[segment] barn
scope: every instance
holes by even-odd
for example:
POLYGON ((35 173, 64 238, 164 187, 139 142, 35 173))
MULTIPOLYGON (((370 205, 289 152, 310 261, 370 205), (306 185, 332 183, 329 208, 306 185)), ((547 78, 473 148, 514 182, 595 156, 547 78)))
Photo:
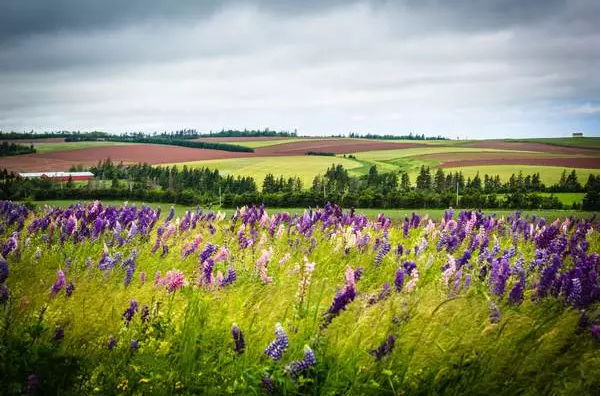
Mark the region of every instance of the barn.
POLYGON ((85 181, 93 178, 94 174, 90 172, 36 172, 34 173, 19 173, 20 177, 31 179, 32 178, 46 178, 57 181, 68 181, 70 177, 74 181, 81 180, 85 181))

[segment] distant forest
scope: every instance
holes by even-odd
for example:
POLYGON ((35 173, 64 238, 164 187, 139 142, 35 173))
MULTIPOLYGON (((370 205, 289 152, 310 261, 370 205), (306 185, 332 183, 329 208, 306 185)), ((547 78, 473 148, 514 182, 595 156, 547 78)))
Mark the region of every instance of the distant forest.
MULTIPOLYGON (((86 132, 74 131, 32 132, 4 132, 0 131, 0 140, 31 139, 64 138, 66 142, 81 141, 89 141, 104 140, 119 141, 115 139, 154 139, 158 138, 184 140, 203 138, 238 137, 244 138, 255 137, 271 137, 288 138, 309 137, 299 135, 296 129, 293 131, 277 131, 266 128, 262 130, 232 130, 232 129, 217 131, 202 132, 195 129, 184 129, 172 131, 138 132, 127 132, 120 134, 112 134, 98 131, 86 132)), ((368 139, 393 140, 449 140, 448 138, 440 136, 428 136, 410 133, 405 135, 395 135, 360 134, 352 132, 347 134, 335 134, 320 137, 344 138, 342 137, 368 139)))

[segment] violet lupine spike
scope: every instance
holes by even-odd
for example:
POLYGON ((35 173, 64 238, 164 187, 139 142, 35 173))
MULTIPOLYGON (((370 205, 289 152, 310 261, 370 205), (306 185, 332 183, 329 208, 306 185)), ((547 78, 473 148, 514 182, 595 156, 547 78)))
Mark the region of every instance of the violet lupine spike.
POLYGON ((274 393, 275 388, 272 381, 268 375, 266 374, 264 375, 263 376, 261 382, 262 387, 270 394, 274 393))
POLYGON ((130 343, 130 349, 132 353, 136 352, 139 348, 139 344, 137 340, 133 339, 132 339, 130 343))
POLYGON ((375 259, 375 264, 377 268, 381 264, 384 257, 391 249, 391 245, 387 240, 383 240, 380 247, 375 259))
POLYGON ((545 297, 550 291, 555 282, 557 277, 557 273, 561 266, 562 262, 561 258, 556 254, 551 257, 551 262, 542 272, 540 280, 537 286, 536 293, 536 297, 539 298, 545 297))
POLYGON ((500 322, 501 314, 501 313, 498 307, 495 303, 491 301, 489 304, 489 319, 491 323, 495 324, 500 322))
POLYGON ((55 295, 59 293, 65 286, 66 284, 64 271, 60 270, 59 270, 57 274, 57 279, 53 285, 51 289, 51 295, 55 295))
POLYGON ((402 291, 405 279, 405 272, 403 268, 404 267, 399 267, 396 272, 394 282, 396 291, 398 292, 402 291))
POLYGON ((7 301, 10 297, 10 291, 7 285, 1 285, 0 288, 0 303, 3 303, 7 301))
POLYGON ((125 324, 127 326, 129 325, 133 317, 138 310, 138 304, 136 300, 131 300, 129 306, 124 312, 122 316, 125 324))
POLYGON ((149 320, 149 316, 150 314, 148 305, 144 305, 141 310, 140 314, 140 318, 142 323, 145 323, 149 320))
POLYGON ((507 258, 496 259, 491 272, 492 292, 499 296, 503 296, 505 292, 506 283, 509 278, 511 274, 511 269, 508 262, 507 258))
POLYGON ((31 374, 28 376, 27 385, 27 393, 31 395, 35 394, 38 387, 39 382, 37 377, 35 374, 31 374))
POLYGON ((71 297, 75 288, 74 283, 71 281, 70 281, 65 290, 66 294, 67 297, 71 297))
POLYGON ((110 335, 109 338, 109 340, 107 344, 107 348, 110 350, 113 350, 116 345, 117 341, 115 337, 112 335, 110 335))
POLYGON ((64 338, 64 332, 63 328, 59 325, 57 325, 55 331, 55 332, 51 340, 50 341, 55 344, 57 344, 61 342, 64 338))
POLYGON ((275 340, 270 343, 265 350, 264 353, 275 361, 279 361, 286 350, 289 343, 287 334, 280 323, 277 322, 275 332, 276 336, 275 340))
POLYGON ((392 351, 394 347, 397 338, 393 335, 389 335, 384 343, 375 349, 370 351, 370 354, 374 357, 376 361, 380 361, 383 358, 389 355, 392 351))
POLYGON ((232 337, 234 341, 234 350, 237 354, 241 354, 244 352, 245 348, 245 342, 242 331, 241 330, 237 324, 233 324, 231 331, 232 337))
POLYGON ((171 206, 170 212, 169 213, 165 221, 165 223, 166 223, 172 220, 175 214, 175 211, 174 206, 171 206))
POLYGON ((508 299, 508 304, 518 306, 523 302, 523 295, 525 287, 525 276, 522 275, 517 283, 513 287, 509 294, 508 299))
POLYGON ((224 287, 233 283, 236 279, 237 275, 235 270, 231 268, 229 268, 227 274, 222 280, 219 285, 219 286, 224 287))
POLYGON ((4 283, 7 279, 9 275, 9 270, 8 263, 4 260, 0 259, 0 284, 4 283))
POLYGON ((304 360, 295 361, 291 363, 286 367, 285 371, 290 374, 290 376, 294 379, 302 372, 306 371, 311 367, 315 365, 317 362, 314 351, 310 347, 306 345, 304 348, 304 360))

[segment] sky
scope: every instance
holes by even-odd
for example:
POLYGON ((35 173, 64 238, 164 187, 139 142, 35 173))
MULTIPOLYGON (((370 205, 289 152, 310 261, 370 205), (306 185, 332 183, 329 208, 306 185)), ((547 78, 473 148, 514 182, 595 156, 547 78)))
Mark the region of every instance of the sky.
POLYGON ((452 138, 552 137, 581 132, 588 136, 599 136, 600 0, 410 0, 388 1, 263 0, 245 1, 217 0, 1 0, 0 5, 0 130, 30 131, 68 130, 120 132, 136 131, 249 129, 296 130, 305 136, 355 133, 443 135, 452 138))

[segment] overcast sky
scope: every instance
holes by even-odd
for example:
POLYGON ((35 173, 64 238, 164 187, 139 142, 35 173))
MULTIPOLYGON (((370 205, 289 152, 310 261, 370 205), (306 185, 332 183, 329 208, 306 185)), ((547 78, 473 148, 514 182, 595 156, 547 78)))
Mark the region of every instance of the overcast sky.
POLYGON ((171 130, 189 127, 204 130, 269 128, 291 130, 310 135, 348 133, 404 134, 409 132, 470 138, 565 136, 576 130, 599 137, 599 0, 465 0, 345 1, 295 0, 215 1, 169 0, 1 0, 0 5, 0 130, 103 130, 108 132, 171 130))

